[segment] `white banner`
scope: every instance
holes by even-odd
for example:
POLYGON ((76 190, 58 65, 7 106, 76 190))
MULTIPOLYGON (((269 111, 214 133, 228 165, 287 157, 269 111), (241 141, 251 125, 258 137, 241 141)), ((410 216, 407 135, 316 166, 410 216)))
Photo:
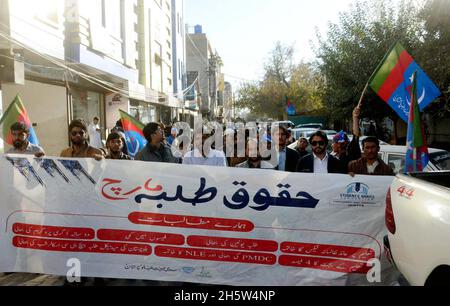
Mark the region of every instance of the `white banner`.
POLYGON ((390 284, 395 281, 396 274, 384 255, 382 239, 386 233, 384 222, 385 196, 393 178, 334 175, 294 174, 265 170, 218 168, 122 161, 104 161, 65 159, 38 159, 13 155, 0 157, 0 218, 2 226, 0 233, 0 272, 26 272, 66 276, 74 263, 80 263, 81 276, 132 279, 139 279, 233 285, 291 285, 357 285, 390 284))

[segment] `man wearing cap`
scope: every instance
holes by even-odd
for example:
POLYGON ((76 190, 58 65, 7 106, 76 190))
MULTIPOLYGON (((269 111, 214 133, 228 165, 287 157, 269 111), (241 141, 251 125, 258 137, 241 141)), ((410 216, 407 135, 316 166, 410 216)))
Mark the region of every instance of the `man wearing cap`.
POLYGON ((177 128, 173 127, 172 126, 170 135, 167 139, 167 142, 169 146, 173 146, 172 145, 176 138, 178 134, 178 132, 177 128))
POLYGON ((307 150, 307 149, 309 145, 308 140, 304 137, 302 137, 298 140, 296 150, 298 153, 300 157, 300 159, 304 157, 310 153, 307 150))
POLYGON ((354 135, 351 143, 348 136, 343 130, 334 136, 332 147, 334 151, 330 154, 340 160, 344 168, 346 169, 351 161, 358 160, 361 156, 361 149, 359 145, 359 137, 354 135))
POLYGON ((44 156, 45 154, 44 150, 40 147, 32 144, 29 141, 30 131, 26 124, 19 122, 15 122, 10 128, 11 133, 12 137, 13 147, 6 152, 6 154, 16 154, 33 155, 38 158, 44 156))

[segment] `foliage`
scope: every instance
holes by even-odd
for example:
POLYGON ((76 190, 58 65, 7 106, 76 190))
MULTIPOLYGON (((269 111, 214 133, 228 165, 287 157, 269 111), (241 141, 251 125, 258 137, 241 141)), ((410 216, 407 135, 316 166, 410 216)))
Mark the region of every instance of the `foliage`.
MULTIPOLYGON (((384 56, 393 44, 398 41, 405 47, 418 63, 444 93, 448 91, 450 84, 449 76, 450 68, 450 62, 448 56, 450 49, 450 0, 429 0, 421 7, 417 6, 416 2, 412 0, 403 0, 396 6, 388 0, 376 0, 374 1, 359 1, 354 4, 349 11, 341 14, 338 24, 329 24, 328 32, 325 38, 317 34, 317 44, 315 50, 318 60, 317 64, 326 81, 324 92, 324 102, 333 119, 340 120, 351 118, 352 110, 357 104, 367 82, 384 56)), ((377 120, 387 117, 397 120, 398 118, 393 111, 370 90, 365 94, 362 116, 377 120)), ((444 97, 427 110, 440 109, 442 114, 443 105, 448 105, 448 98, 444 97)))
POLYGON ((314 110, 322 107, 322 104, 320 92, 322 80, 317 70, 310 64, 302 62, 298 64, 294 63, 294 48, 277 42, 264 68, 265 72, 263 80, 257 83, 247 83, 242 86, 238 92, 237 107, 243 109, 248 109, 252 118, 264 117, 267 118, 286 119, 287 114, 286 109, 287 102, 285 97, 288 97, 298 110, 307 111, 314 110))

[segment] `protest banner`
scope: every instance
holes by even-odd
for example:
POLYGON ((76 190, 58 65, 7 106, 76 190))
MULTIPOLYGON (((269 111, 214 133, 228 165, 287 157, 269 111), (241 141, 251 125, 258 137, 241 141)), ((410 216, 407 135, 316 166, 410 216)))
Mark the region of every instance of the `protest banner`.
POLYGON ((382 239, 386 233, 384 222, 385 196, 393 178, 335 175, 295 174, 265 170, 219 168, 136 162, 65 159, 52 158, 42 159, 13 155, 0 156, 1 185, 0 216, 2 227, 0 233, 0 272, 25 272, 66 276, 69 262, 80 261, 82 276, 188 282, 211 284, 255 286, 334 285, 373 285, 367 277, 368 273, 380 274, 381 285, 395 283, 396 273, 384 255, 382 239), (370 266, 374 259, 379 260, 382 266, 370 266))

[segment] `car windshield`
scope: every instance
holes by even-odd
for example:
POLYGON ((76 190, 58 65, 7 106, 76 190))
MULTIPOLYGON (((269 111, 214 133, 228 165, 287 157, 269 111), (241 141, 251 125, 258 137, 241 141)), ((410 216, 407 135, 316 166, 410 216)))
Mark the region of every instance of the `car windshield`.
POLYGON ((443 171, 450 170, 450 152, 444 151, 440 152, 430 154, 430 160, 438 169, 443 171))

